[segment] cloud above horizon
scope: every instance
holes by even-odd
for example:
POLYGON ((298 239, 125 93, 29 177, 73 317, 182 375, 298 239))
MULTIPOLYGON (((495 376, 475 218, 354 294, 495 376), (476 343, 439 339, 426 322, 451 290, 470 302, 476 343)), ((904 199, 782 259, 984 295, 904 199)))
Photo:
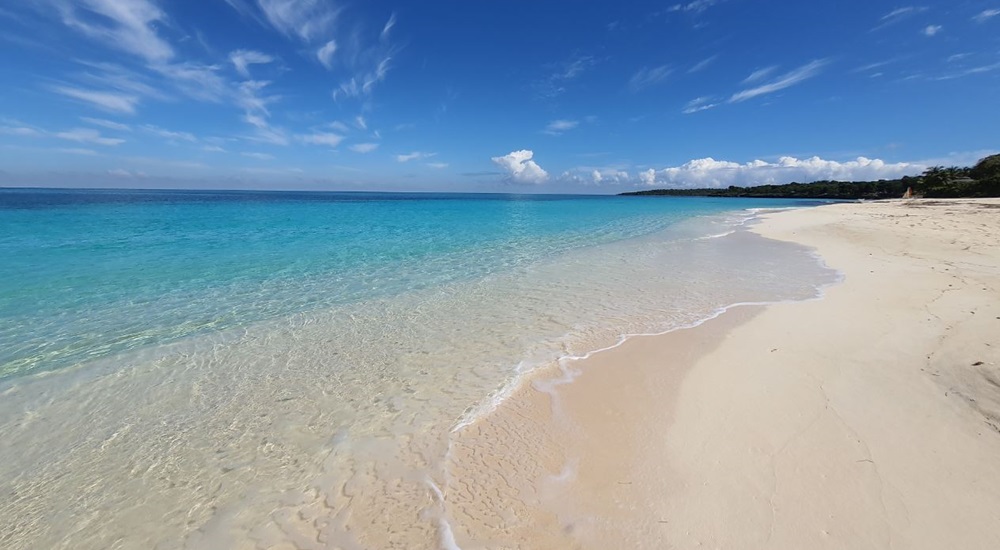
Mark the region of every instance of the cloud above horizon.
POLYGON ((921 164, 904 162, 887 163, 882 160, 860 157, 851 161, 841 162, 812 157, 804 160, 785 155, 774 162, 759 160, 742 163, 714 159, 710 157, 692 160, 682 165, 656 170, 651 168, 639 173, 640 184, 648 186, 661 186, 675 188, 724 188, 730 186, 749 186, 798 182, 803 183, 824 180, 851 181, 869 181, 898 178, 907 175, 916 175, 927 167, 921 164))
POLYGON ((497 157, 492 157, 492 162, 505 171, 508 180, 516 183, 537 185, 545 183, 549 178, 549 174, 543 169, 533 160, 534 154, 532 150, 518 150, 503 156, 497 157))

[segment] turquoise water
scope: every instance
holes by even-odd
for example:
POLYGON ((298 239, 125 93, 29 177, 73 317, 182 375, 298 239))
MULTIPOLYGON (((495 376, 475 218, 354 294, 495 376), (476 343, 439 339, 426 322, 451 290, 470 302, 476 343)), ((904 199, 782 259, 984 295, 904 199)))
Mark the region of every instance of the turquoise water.
MULTIPOLYGON (((805 202, 679 198, 412 194, 0 190, 0 474, 0 548, 439 548, 452 513, 446 489, 461 484, 448 469, 452 437, 471 429, 537 371, 557 367, 559 359, 613 346, 629 335, 663 332, 699 323, 736 303, 810 299, 837 277, 803 247, 764 239, 747 230, 760 209, 808 206, 805 202)), ((502 455, 504 441, 481 441, 483 456, 502 455)))
MULTIPOLYGON (((0 190, 0 330, 0 378, 59 368, 117 352, 302 311, 480 278, 573 249, 652 233, 684 219, 732 210, 734 202, 715 199, 655 199, 607 197, 337 193, 255 193, 233 192, 0 190)), ((790 206, 780 201, 741 201, 739 208, 790 206)))

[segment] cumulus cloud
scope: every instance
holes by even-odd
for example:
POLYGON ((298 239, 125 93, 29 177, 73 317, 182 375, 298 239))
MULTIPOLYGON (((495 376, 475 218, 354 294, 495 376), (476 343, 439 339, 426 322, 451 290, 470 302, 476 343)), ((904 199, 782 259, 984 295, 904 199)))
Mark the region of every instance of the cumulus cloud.
POLYGON ((355 152, 364 154, 374 151, 379 147, 379 143, 359 143, 349 146, 350 150, 355 152))
POLYGON ((922 30, 923 34, 929 37, 932 37, 939 33, 942 29, 942 26, 938 25, 929 25, 922 30))
POLYGON ((809 182, 821 180, 856 181, 867 181, 896 178, 921 172, 926 166, 913 163, 887 163, 882 160, 859 157, 853 161, 841 162, 814 157, 803 159, 788 156, 779 158, 776 162, 758 160, 742 163, 706 158, 692 160, 680 166, 666 168, 659 170, 649 169, 639 174, 640 183, 647 186, 660 185, 677 188, 724 188, 730 186, 750 186, 768 184, 782 184, 792 182, 809 182))
POLYGON ((827 60, 815 60, 803 66, 793 70, 765 84, 736 93, 729 100, 730 104, 740 102, 756 97, 776 92, 798 84, 819 74, 824 66, 827 64, 827 60))
POLYGON ((230 53, 230 60, 239 74, 245 77, 249 78, 249 66, 253 64, 266 64, 274 61, 273 57, 258 51, 241 49, 230 53))
POLYGON ((492 161, 506 172, 509 179, 514 182, 524 184, 542 184, 548 180, 549 174, 536 163, 533 160, 533 151, 529 150, 519 150, 500 157, 493 157, 492 161))

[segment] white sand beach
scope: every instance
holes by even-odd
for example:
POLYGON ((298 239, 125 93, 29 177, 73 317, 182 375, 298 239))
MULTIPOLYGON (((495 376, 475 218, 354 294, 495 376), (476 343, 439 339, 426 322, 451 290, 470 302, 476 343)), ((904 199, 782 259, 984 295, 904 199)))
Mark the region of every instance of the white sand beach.
POLYGON ((753 230, 766 237, 808 245, 844 277, 817 301, 738 307, 696 328, 653 337, 635 337, 619 347, 567 365, 569 371, 541 373, 491 415, 459 434, 452 446, 448 485, 442 489, 456 543, 463 548, 906 548, 1000 548, 1000 199, 978 200, 924 200, 842 204, 769 214, 753 230))

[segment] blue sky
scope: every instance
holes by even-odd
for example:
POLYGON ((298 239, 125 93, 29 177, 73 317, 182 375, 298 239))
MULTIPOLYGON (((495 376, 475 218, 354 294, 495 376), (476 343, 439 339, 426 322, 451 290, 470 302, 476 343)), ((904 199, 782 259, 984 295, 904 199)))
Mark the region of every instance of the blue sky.
POLYGON ((868 179, 918 173, 929 164, 965 165, 1000 149, 1000 0, 955 0, 913 4, 847 0, 696 0, 684 2, 572 2, 241 0, 33 0, 0 6, 0 185, 130 187, 419 190, 608 193, 650 187, 720 186, 822 179, 868 179))

